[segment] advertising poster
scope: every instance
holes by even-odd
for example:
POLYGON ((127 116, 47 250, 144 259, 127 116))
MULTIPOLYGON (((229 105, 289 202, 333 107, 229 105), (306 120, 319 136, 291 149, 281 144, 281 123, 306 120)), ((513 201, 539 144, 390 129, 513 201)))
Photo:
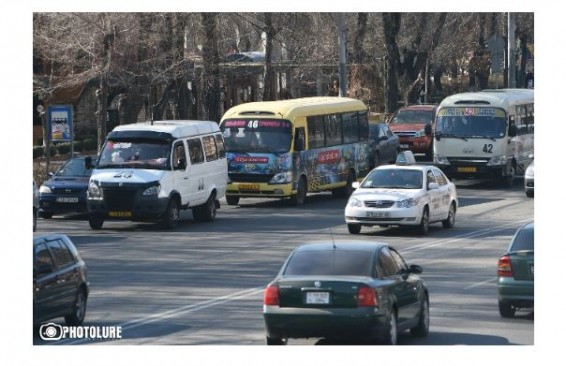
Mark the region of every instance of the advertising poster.
POLYGON ((53 105, 48 107, 48 126, 50 133, 50 137, 52 142, 70 142, 72 138, 72 125, 73 111, 72 106, 68 105, 53 105))

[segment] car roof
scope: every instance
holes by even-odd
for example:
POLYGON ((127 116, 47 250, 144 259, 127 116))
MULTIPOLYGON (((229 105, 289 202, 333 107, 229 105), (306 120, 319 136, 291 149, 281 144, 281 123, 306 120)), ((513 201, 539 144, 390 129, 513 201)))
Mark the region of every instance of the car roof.
POLYGON ((38 244, 44 241, 54 240, 55 239, 63 237, 68 237, 67 235, 60 233, 43 233, 41 234, 34 234, 34 235, 33 239, 34 245, 38 244))
POLYGON ((434 166, 430 165, 425 165, 417 164, 405 165, 390 164, 386 165, 382 165, 375 168, 373 170, 395 169, 412 170, 417 170, 424 171, 429 168, 431 168, 434 166))
POLYGON ((534 229, 534 221, 532 222, 530 222, 523 225, 520 229, 520 230, 527 229, 534 229))
POLYGON ((438 107, 436 106, 438 105, 430 105, 422 104, 420 105, 414 105, 402 107, 398 109, 399 111, 404 110, 433 110, 438 107))
POLYGON ((312 251, 328 251, 332 250, 341 251, 362 251, 372 253, 384 247, 388 247, 389 245, 383 242, 379 242, 356 240, 328 240, 324 241, 320 241, 304 243, 296 248, 295 251, 299 252, 312 251))

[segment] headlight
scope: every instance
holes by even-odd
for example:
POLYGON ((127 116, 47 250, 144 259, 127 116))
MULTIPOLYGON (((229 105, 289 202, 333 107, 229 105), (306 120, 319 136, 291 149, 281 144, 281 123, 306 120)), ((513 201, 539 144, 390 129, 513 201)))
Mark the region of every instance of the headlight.
POLYGON ((415 137, 424 137, 425 135, 425 131, 426 130, 422 129, 418 131, 417 131, 415 135, 415 137))
POLYGON ((505 165, 507 162, 507 158, 504 154, 503 156, 494 156, 488 161, 486 165, 489 166, 505 165))
POLYGON ((151 195, 153 195, 157 196, 159 194, 160 190, 160 186, 159 184, 151 187, 150 187, 143 191, 142 195, 146 196, 151 195))
POLYGON ((435 164, 446 165, 450 165, 450 163, 446 157, 442 155, 438 154, 434 154, 434 162, 435 164))
POLYGON ((405 199, 397 202, 397 207, 402 208, 410 208, 417 205, 420 200, 420 197, 415 198, 405 199))
POLYGON ((525 171, 525 177, 530 177, 530 178, 534 177, 534 168, 530 167, 525 171))
POLYGON ((51 189, 48 187, 44 185, 42 185, 39 190, 39 193, 43 193, 44 194, 48 193, 52 193, 51 189))
POLYGON ((274 175, 273 177, 269 182, 269 184, 283 184, 292 182, 292 172, 288 171, 288 172, 279 173, 274 175))
POLYGON ((103 198, 102 189, 94 182, 90 182, 88 187, 87 194, 87 198, 89 199, 98 200, 102 200, 103 198))
POLYGON ((348 201, 348 206, 353 207, 362 207, 363 205, 362 201, 356 198, 350 198, 349 203, 348 201))

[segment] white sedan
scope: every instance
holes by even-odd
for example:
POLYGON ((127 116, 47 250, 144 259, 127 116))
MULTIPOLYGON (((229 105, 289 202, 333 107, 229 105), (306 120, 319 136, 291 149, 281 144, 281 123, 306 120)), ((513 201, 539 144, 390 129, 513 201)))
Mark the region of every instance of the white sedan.
POLYGON ((411 226, 417 229, 419 234, 427 235, 430 223, 441 222, 446 229, 454 226, 458 203, 456 187, 445 175, 441 170, 434 166, 426 165, 418 165, 414 163, 414 158, 410 152, 401 152, 397 165, 386 165, 378 167, 372 170, 361 183, 355 182, 352 186, 357 189, 352 193, 345 209, 345 218, 350 234, 359 234, 362 226, 371 226, 378 225, 384 227, 392 225, 411 226))

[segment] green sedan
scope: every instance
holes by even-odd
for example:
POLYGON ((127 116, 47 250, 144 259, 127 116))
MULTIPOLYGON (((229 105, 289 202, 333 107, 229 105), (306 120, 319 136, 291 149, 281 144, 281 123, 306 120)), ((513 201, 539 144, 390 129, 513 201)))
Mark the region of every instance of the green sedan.
POLYGON ((499 311, 501 316, 506 318, 514 316, 517 309, 534 307, 534 221, 523 226, 517 230, 506 253, 498 259, 498 295, 499 311))
POLYGON ((423 337, 429 334, 429 294, 425 283, 418 275, 423 269, 416 265, 408 266, 402 257, 395 249, 384 243, 363 241, 330 241, 303 244, 296 248, 287 259, 276 278, 267 287, 264 294, 263 314, 268 345, 283 345, 291 338, 322 338, 333 340, 353 338, 394 345, 399 333, 410 330, 412 335, 423 337))

